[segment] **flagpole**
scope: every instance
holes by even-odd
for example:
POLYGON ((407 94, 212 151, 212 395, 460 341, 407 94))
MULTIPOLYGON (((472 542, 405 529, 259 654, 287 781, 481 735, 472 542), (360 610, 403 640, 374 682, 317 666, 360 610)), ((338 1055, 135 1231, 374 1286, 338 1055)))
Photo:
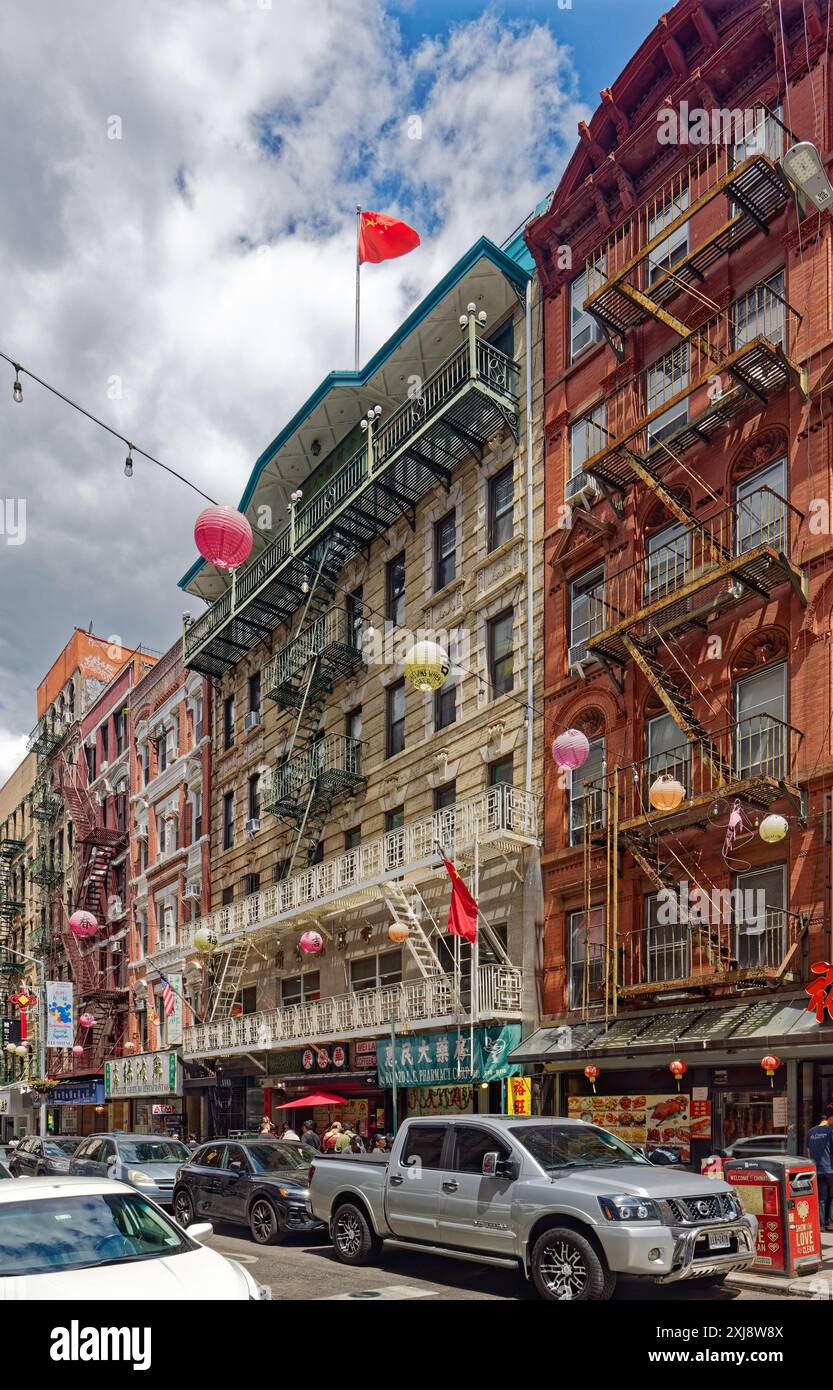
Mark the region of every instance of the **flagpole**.
MULTIPOLYGON (((474 1046, 475 1022, 479 1006, 478 992, 479 931, 475 929, 475 938, 471 946, 471 982, 470 995, 471 1021, 470 1053, 473 1071, 474 1059, 474 1046)), ((475 836, 474 851, 473 884, 473 895, 475 903, 479 903, 479 841, 475 836)))
POLYGON ((356 206, 357 221, 356 238, 356 284, 355 307, 355 342, 354 347, 355 369, 358 373, 360 366, 360 268, 359 241, 360 237, 362 208, 360 204, 356 206))

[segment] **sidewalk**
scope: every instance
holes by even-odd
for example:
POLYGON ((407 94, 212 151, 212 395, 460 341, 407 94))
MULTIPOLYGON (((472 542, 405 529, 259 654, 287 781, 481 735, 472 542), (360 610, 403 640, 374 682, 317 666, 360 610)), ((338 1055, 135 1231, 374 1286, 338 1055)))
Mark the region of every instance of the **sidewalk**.
POLYGON ((783 1275, 771 1275, 755 1270, 730 1275, 726 1281, 726 1287, 742 1290, 748 1293, 755 1292, 810 1299, 833 1300, 833 1233, 822 1232, 822 1267, 815 1274, 794 1278, 783 1275))

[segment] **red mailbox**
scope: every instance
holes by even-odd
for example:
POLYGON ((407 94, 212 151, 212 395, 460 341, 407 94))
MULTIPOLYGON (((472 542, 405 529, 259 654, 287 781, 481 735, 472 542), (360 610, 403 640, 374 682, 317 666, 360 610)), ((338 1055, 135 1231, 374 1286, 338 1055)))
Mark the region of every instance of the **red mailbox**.
POLYGON ((794 1276, 812 1273, 821 1266, 821 1238, 816 1169, 812 1161, 798 1156, 780 1155, 743 1159, 725 1159, 724 1164, 724 1179, 734 1187, 744 1209, 757 1217, 759 1223, 755 1268, 765 1272, 794 1276))

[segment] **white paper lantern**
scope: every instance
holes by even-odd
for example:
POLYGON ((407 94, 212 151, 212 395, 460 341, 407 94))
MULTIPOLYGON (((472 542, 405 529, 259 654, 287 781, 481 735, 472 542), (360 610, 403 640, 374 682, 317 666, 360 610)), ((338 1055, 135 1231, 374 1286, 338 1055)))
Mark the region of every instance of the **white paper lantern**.
POLYGON ((767 843, 777 843, 784 839, 788 832, 788 822, 784 817, 778 814, 769 814, 761 823, 759 827, 760 838, 767 843))
POLYGON ((426 693, 440 689, 447 679, 450 671, 450 663, 448 655, 438 643, 430 640, 422 640, 413 644, 406 653, 404 664, 405 677, 419 691, 426 693))
POLYGON ((217 949, 218 944, 218 937, 215 931, 211 927, 204 926, 199 928, 194 935, 194 945, 197 950, 202 953, 211 953, 217 949))

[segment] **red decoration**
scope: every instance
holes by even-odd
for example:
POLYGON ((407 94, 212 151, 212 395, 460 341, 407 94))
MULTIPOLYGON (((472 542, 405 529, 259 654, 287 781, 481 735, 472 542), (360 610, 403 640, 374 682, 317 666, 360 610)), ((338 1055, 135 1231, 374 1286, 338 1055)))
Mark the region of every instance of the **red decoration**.
POLYGON ((447 929, 450 934, 456 935, 471 943, 475 943, 477 931, 478 906, 470 891, 452 862, 444 858, 444 863, 452 882, 452 893, 448 916, 447 929))
POLYGON ((590 752, 590 745, 586 736, 582 731, 570 728, 559 735, 552 743, 551 750, 552 757, 557 766, 563 769, 576 770, 586 762, 590 752))
POLYGON ((814 1012, 819 1023, 823 1023, 825 1011, 833 1020, 833 963, 822 961, 811 964, 811 974, 818 977, 804 990, 811 997, 807 1007, 809 1012, 814 1012))
POLYGON ((770 1079, 771 1087, 774 1087, 774 1076, 775 1072, 781 1064, 780 1059, 770 1053, 761 1059, 761 1065, 770 1079))
POLYGON ((27 1010, 33 1007, 37 1002, 37 997, 33 992, 21 989, 18 993, 9 996, 9 1001, 22 1010, 27 1010))
POLYGON ((194 534, 196 545, 203 557, 219 569, 228 570, 236 569, 250 556, 253 542, 252 530, 247 518, 240 512, 228 506, 210 506, 200 513, 195 524, 194 534))
POLYGON ((595 1084, 600 1072, 600 1068, 593 1064, 588 1064, 584 1069, 584 1075, 591 1084, 594 1095, 596 1092, 596 1088, 595 1084))
POLYGON ((360 264, 366 262, 377 263, 406 254, 420 245, 420 237, 414 229, 404 222, 391 216, 370 211, 361 212, 358 242, 358 258, 360 264))
POLYGON ((85 1049, 81 1044, 75 1044, 72 1048, 73 1055, 78 1056, 83 1056, 85 1049))
POLYGON ((301 950, 307 954, 318 954, 322 951, 324 943, 322 937, 318 932, 312 931, 307 931, 300 936, 299 945, 301 950))
POLYGON ((680 1081, 687 1071, 687 1066, 685 1062, 680 1059, 673 1059, 669 1065, 669 1069, 677 1082, 677 1089, 680 1090, 680 1081))
POLYGON ((93 1028, 96 1022, 95 1016, 89 1013, 84 1013, 79 1018, 78 1022, 81 1027, 87 1029, 93 1028))
POLYGON ((75 936, 82 937, 89 937, 96 934, 98 927, 97 919, 90 913, 84 910, 78 910, 72 914, 69 920, 70 929, 75 936))

